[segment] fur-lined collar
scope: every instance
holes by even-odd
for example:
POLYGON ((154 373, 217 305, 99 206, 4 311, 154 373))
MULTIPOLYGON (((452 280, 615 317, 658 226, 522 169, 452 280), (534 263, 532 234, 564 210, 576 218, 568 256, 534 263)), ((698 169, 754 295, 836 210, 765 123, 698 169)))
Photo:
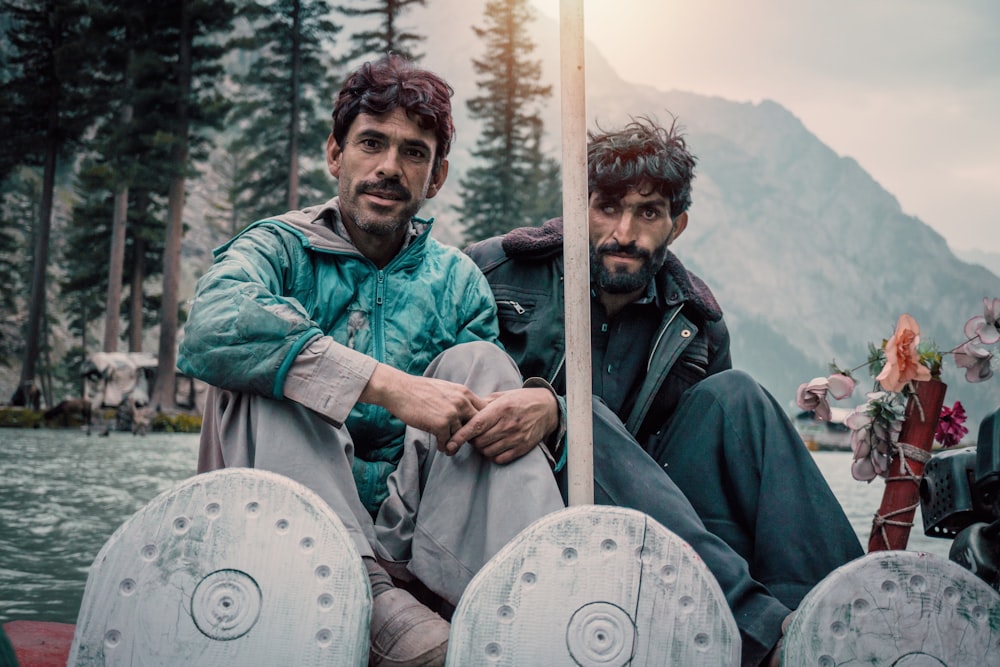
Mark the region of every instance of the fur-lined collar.
MULTIPOLYGON (((709 321, 716 321, 722 318, 722 310, 708 285, 696 275, 688 270, 674 253, 668 250, 665 264, 657 275, 657 287, 669 305, 685 301, 695 308, 709 321)), ((541 227, 523 227, 512 230, 502 238, 502 247, 507 255, 516 259, 539 259, 563 251, 563 222, 561 218, 555 218, 547 221, 541 227)))

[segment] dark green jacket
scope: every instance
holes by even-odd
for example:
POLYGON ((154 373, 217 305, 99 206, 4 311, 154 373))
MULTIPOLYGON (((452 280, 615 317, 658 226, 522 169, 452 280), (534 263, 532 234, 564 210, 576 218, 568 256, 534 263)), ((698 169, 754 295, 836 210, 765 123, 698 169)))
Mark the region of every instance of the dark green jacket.
MULTIPOLYGON (((561 219, 553 219, 538 227, 519 228, 502 237, 496 237, 471 245, 466 251, 483 271, 492 288, 498 309, 501 341, 518 365, 524 377, 541 377, 549 381, 558 393, 565 394, 564 292, 561 219)), ((641 385, 630 394, 619 416, 640 444, 648 446, 667 425, 683 392, 701 379, 731 367, 728 331, 719 306, 707 285, 684 267, 673 253, 669 253, 666 263, 656 277, 658 291, 667 307, 651 349, 642 353, 648 356, 647 373, 641 385)))

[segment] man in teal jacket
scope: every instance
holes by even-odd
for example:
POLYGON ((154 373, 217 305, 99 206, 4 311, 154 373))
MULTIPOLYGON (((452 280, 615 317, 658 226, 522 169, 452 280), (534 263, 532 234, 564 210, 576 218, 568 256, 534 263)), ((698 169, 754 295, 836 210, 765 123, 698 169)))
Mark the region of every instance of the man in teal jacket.
MULTIPOLYGON (((799 437, 775 400, 747 374, 731 369, 729 335, 721 309, 708 286, 688 270, 668 248, 687 228, 695 161, 679 132, 640 118, 620 130, 591 134, 588 150, 593 410, 595 501, 644 511, 690 543, 719 581, 741 632, 744 666, 776 662, 783 622, 809 589, 836 567, 862 554, 856 535, 799 437)), ((539 376, 564 392, 562 221, 558 219, 475 244, 467 250, 487 276, 499 307, 501 340, 526 376, 539 376)), ((457 451, 466 440, 489 456, 526 437, 546 439, 558 454, 562 433, 558 403, 549 395, 512 391, 480 413, 451 438, 447 451, 457 451), (517 430, 498 420, 502 410, 535 415, 517 430)), ((565 486, 565 471, 557 468, 559 480, 565 486)))
POLYGON ((563 506, 544 452, 533 442, 515 450, 508 465, 500 465, 471 448, 452 456, 438 453, 454 432, 487 405, 491 392, 522 387, 518 369, 498 345, 495 309, 488 284, 468 256, 429 237, 431 221, 414 217, 425 199, 435 196, 446 179, 452 128, 449 85, 435 75, 392 55, 353 72, 337 97, 326 155, 330 173, 339 180, 339 196, 323 204, 256 222, 216 251, 216 261, 199 282, 179 357, 180 369, 211 384, 202 431, 198 471, 237 466, 262 468, 288 476, 316 491, 342 519, 367 567, 372 587, 371 666, 443 665, 449 625, 395 583, 416 580, 454 605, 474 574, 497 550, 535 519, 563 506))

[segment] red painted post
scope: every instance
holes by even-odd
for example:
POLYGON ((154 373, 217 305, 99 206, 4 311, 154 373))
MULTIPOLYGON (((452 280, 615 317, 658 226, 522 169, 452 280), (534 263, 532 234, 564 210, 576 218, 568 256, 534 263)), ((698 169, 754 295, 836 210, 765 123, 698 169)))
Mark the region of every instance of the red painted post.
MULTIPOLYGON (((916 508, 919 503, 919 484, 926 462, 902 455, 897 451, 890 465, 880 509, 876 515, 869 540, 868 551, 901 550, 906 548, 916 508)), ((917 392, 909 397, 898 442, 908 444, 929 454, 931 449, 947 386, 939 380, 915 382, 917 392)))

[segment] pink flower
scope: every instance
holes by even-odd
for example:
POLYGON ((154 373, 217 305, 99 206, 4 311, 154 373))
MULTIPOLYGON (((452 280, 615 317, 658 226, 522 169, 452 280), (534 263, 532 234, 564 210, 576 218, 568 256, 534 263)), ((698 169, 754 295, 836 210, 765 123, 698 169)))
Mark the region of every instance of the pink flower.
POLYGON ((966 380, 971 383, 983 382, 993 376, 993 371, 991 367, 992 353, 987 349, 978 347, 971 342, 967 342, 955 350, 954 355, 956 366, 966 369, 966 380))
POLYGON ((853 394, 855 386, 853 379, 846 375, 839 373, 828 376, 829 390, 834 399, 841 400, 853 394))
POLYGON ((852 379, 840 373, 831 375, 827 378, 818 377, 800 385, 797 392, 796 402, 799 408, 809 411, 813 411, 817 420, 822 421, 831 421, 831 411, 827 396, 828 391, 837 401, 853 394, 854 384, 852 379))
POLYGON ((845 425, 852 429, 851 444, 853 453, 852 476, 859 481, 870 481, 879 475, 885 477, 888 472, 893 444, 898 441, 901 425, 893 405, 892 396, 886 392, 874 392, 867 394, 868 402, 857 407, 845 420, 845 425))
MULTIPOLYGON (((858 431, 866 428, 871 424, 872 418, 868 411, 868 402, 856 407, 845 419, 844 424, 853 431, 858 431)), ((855 448, 855 453, 857 456, 858 452, 855 448)))
POLYGON ((873 444, 877 439, 871 429, 862 429, 852 433, 851 439, 852 449, 855 453, 851 469, 852 475, 856 480, 870 482, 877 476, 886 476, 888 471, 890 461, 888 452, 882 452, 873 444))
POLYGON ((866 458, 856 459, 852 462, 851 469, 852 476, 855 480, 860 481, 871 482, 877 475, 870 457, 864 457, 866 458))
POLYGON ((871 481, 878 473, 875 466, 873 454, 877 452, 874 433, 872 429, 873 420, 868 408, 870 404, 866 403, 855 408, 845 419, 845 425, 852 430, 850 442, 853 454, 852 475, 858 481, 871 481))
POLYGON ((966 420, 966 414, 961 402, 956 401, 951 409, 946 406, 942 407, 941 412, 935 434, 935 439, 944 447, 951 447, 961 442, 962 437, 968 433, 968 429, 963 426, 966 420))
POLYGON ((984 315, 971 318, 965 325, 965 334, 970 340, 978 337, 979 341, 985 345, 991 345, 1000 341, 1000 298, 984 298, 984 315))
POLYGON ((881 373, 875 378, 885 390, 895 392, 902 390, 905 385, 914 380, 922 381, 931 380, 930 370, 921 364, 918 349, 920 338, 918 324, 912 316, 904 313, 898 320, 895 332, 887 342, 885 348, 886 362, 881 373))
POLYGON ((877 474, 871 456, 874 450, 872 439, 873 435, 871 429, 866 427, 870 424, 871 418, 867 415, 863 415, 856 410, 847 419, 845 423, 852 429, 850 441, 854 459, 851 466, 852 476, 859 481, 872 481, 877 474))
POLYGON ((821 421, 829 421, 831 417, 831 410, 826 396, 829 386, 828 378, 817 377, 806 383, 801 384, 798 388, 796 402, 801 409, 814 412, 817 419, 821 421))

